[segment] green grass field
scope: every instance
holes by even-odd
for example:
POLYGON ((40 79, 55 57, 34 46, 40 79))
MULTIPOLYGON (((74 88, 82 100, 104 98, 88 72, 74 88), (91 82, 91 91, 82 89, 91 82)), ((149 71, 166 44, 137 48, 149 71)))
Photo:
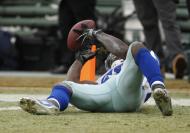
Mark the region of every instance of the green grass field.
MULTIPOLYGON (((4 102, 0 101, 0 108, 17 107, 18 110, 0 110, 0 133, 190 133, 190 106, 173 106, 174 112, 173 116, 169 117, 163 117, 159 111, 156 106, 147 105, 137 112, 133 113, 96 113, 86 112, 79 110, 74 107, 70 107, 62 113, 58 115, 45 116, 33 115, 25 112, 18 108, 18 102, 4 102)), ((49 94, 51 86, 61 79, 46 80, 48 79, 42 80, 38 85, 39 78, 32 81, 30 79, 26 82, 22 83, 19 79, 16 83, 9 84, 14 81, 11 79, 7 80, 3 79, 0 79, 0 94, 34 94, 49 94)), ((166 81, 168 86, 174 85, 173 89, 169 89, 172 98, 183 98, 190 99, 190 94, 189 83, 182 81, 166 81), (178 87, 175 86, 177 83, 178 87)))
POLYGON ((1 111, 0 128, 3 133, 63 133, 106 133, 121 133, 125 132, 136 133, 189 133, 190 129, 190 107, 174 107, 174 115, 170 117, 163 117, 155 106, 147 106, 143 108, 138 112, 134 113, 95 113, 85 112, 77 110, 73 107, 69 107, 66 111, 59 115, 53 116, 40 116, 32 115, 21 110, 13 111, 1 111))

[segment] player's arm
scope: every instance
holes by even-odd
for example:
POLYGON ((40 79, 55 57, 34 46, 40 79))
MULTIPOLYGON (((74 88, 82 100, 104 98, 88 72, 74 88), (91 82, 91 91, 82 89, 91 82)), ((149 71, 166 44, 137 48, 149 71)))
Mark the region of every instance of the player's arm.
POLYGON ((86 50, 82 49, 83 50, 79 50, 76 54, 76 59, 72 65, 70 67, 67 73, 67 77, 66 80, 71 81, 78 83, 85 84, 85 83, 90 84, 97 84, 97 83, 93 81, 83 80, 85 81, 80 81, 80 74, 83 64, 88 60, 94 57, 96 53, 95 52, 91 52, 91 50, 89 49, 86 50))
POLYGON ((101 31, 99 32, 94 31, 92 35, 105 47, 108 51, 120 58, 125 59, 127 53, 128 47, 128 45, 119 39, 111 35, 105 33, 101 31))
POLYGON ((110 52, 120 58, 125 59, 128 49, 128 45, 124 42, 117 38, 111 35, 105 33, 100 30, 90 29, 85 29, 85 28, 81 31, 82 33, 78 39, 78 40, 82 40, 82 45, 84 41, 85 43, 85 40, 92 40, 96 39, 98 41, 110 52))

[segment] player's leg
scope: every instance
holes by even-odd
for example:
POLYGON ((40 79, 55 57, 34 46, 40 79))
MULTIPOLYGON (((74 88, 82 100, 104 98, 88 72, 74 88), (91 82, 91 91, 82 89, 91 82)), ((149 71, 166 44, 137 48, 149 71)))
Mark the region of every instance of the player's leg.
POLYGON ((97 85, 89 84, 81 84, 70 81, 64 81, 60 83, 59 82, 60 90, 62 87, 62 90, 59 91, 59 93, 56 93, 56 86, 52 91, 52 92, 48 98, 48 100, 52 100, 56 101, 59 106, 60 111, 64 111, 68 104, 68 102, 69 102, 78 108, 83 110, 95 112, 115 112, 112 102, 112 91, 116 88, 115 83, 115 79, 114 77, 112 78, 104 84, 97 85), (69 90, 70 90, 71 94, 72 95, 68 96, 69 100, 64 100, 65 98, 65 94, 63 91, 63 89, 69 90))
POLYGON ((32 114, 44 114, 42 115, 48 114, 46 115, 53 114, 57 114, 61 111, 65 110, 67 107, 69 103, 71 95, 72 95, 72 91, 68 88, 62 85, 58 84, 52 88, 52 91, 50 95, 47 99, 41 100, 33 98, 28 97, 24 98, 21 99, 19 105, 20 103, 20 106, 23 110, 32 114))
POLYGON ((157 105, 161 111, 163 115, 172 115, 173 111, 172 110, 171 99, 168 94, 165 88, 164 81, 160 71, 160 67, 158 61, 154 58, 152 57, 150 53, 145 47, 143 44, 137 44, 139 45, 135 45, 132 49, 133 56, 136 63, 141 71, 146 77, 153 91, 153 96, 157 105))
MULTIPOLYGON (((84 84, 80 84, 69 81, 62 81, 64 82, 58 84, 54 86, 50 95, 47 99, 43 100, 40 100, 32 98, 22 98, 20 101, 20 106, 23 110, 33 114, 56 114, 60 112, 60 111, 64 111, 67 107, 69 103, 73 104, 74 105, 78 108, 83 110, 95 112, 113 112, 115 111, 112 105, 112 102, 111 89, 113 89, 114 85, 110 85, 112 86, 112 88, 108 86, 105 84, 98 85, 84 84)), ((112 81, 108 84, 115 84, 114 78, 112 83, 112 81)))
POLYGON ((111 84, 115 84, 115 80, 113 78, 113 81, 109 80, 106 84, 92 85, 94 84, 80 84, 69 81, 64 81, 63 80, 62 85, 72 89, 72 95, 70 99, 70 103, 77 107, 77 108, 88 111, 97 112, 113 112, 115 111, 112 105, 112 97, 111 93, 114 88, 115 90, 115 86, 111 84))
POLYGON ((138 109, 140 106, 142 95, 141 96, 142 93, 140 87, 142 79, 142 74, 145 75, 153 91, 153 96, 157 105, 161 111, 163 115, 171 115, 172 111, 171 100, 166 91, 164 84, 162 75, 161 75, 159 63, 150 53, 141 42, 135 42, 130 45, 127 55, 126 59, 124 62, 122 69, 117 78, 118 93, 120 94, 120 97, 116 98, 116 104, 114 105, 119 105, 119 108, 125 107, 123 106, 125 105, 120 105, 117 102, 117 99, 121 99, 122 98, 125 103, 126 103, 126 108, 132 110, 138 109), (128 105, 128 107, 132 107, 131 108, 127 108, 128 105))

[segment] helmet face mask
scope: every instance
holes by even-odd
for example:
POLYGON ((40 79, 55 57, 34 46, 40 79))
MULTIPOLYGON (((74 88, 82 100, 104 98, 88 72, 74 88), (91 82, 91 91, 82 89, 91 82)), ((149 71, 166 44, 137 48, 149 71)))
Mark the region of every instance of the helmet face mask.
POLYGON ((119 58, 111 53, 110 53, 106 59, 105 62, 105 66, 106 70, 107 70, 116 66, 119 64, 121 64, 124 60, 119 58))

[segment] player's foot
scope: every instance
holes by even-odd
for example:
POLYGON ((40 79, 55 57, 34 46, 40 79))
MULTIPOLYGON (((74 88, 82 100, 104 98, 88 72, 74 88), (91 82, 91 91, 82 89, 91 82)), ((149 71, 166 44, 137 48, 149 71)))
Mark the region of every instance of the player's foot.
POLYGON ((153 96, 156 103, 156 104, 164 116, 171 116, 173 112, 172 107, 171 99, 168 94, 166 90, 167 89, 159 88, 155 88, 153 91, 153 96))
POLYGON ((19 104, 19 105, 23 110, 32 114, 41 115, 47 115, 58 114, 59 110, 58 107, 57 107, 53 104, 47 100, 39 100, 32 98, 21 98, 19 104))
POLYGON ((179 54, 176 56, 175 57, 172 62, 172 69, 176 79, 182 79, 184 75, 184 72, 187 66, 187 63, 184 56, 185 55, 179 54))

